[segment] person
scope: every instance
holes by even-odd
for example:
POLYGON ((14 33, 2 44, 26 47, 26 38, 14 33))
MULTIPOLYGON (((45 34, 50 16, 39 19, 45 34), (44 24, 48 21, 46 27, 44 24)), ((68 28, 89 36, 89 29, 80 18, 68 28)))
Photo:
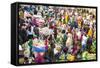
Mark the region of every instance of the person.
POLYGON ((87 42, 87 50, 90 52, 93 40, 92 37, 88 37, 87 42))
POLYGON ((55 61, 54 57, 55 59, 54 54, 54 47, 55 49, 54 39, 53 35, 50 35, 49 40, 50 48, 49 52, 50 50, 49 55, 50 59, 51 57, 51 62, 54 62, 55 61))
POLYGON ((65 24, 67 24, 69 20, 69 16, 67 11, 65 11, 65 24))
POLYGON ((39 38, 34 38, 33 41, 32 51, 35 57, 35 63, 43 63, 44 61, 44 56, 46 49, 45 50, 45 45, 43 41, 38 39, 39 38))
POLYGON ((23 24, 20 26, 19 33, 19 41, 22 41, 21 44, 25 43, 28 39, 27 37, 26 26, 27 25, 23 24))
POLYGON ((82 46, 81 51, 85 51, 86 49, 87 43, 87 39, 88 39, 85 32, 84 33, 82 37, 82 41, 81 44, 82 46))
POLYGON ((69 54, 72 50, 73 44, 73 40, 71 32, 68 32, 67 36, 66 45, 67 49, 68 47, 68 49, 69 54))
POLYGON ((33 30, 35 35, 37 35, 38 39, 39 37, 39 31, 38 27, 35 26, 33 30))
POLYGON ((88 34, 86 34, 90 37, 92 37, 93 33, 93 30, 91 26, 89 30, 88 29, 88 34))
POLYGON ((65 30, 62 30, 63 38, 63 46, 67 45, 66 44, 67 36, 67 34, 65 30))
POLYGON ((82 29, 81 28, 83 23, 83 19, 81 15, 80 14, 77 18, 78 28, 82 29))
POLYGON ((57 36, 57 25, 54 30, 54 37, 56 40, 57 36))

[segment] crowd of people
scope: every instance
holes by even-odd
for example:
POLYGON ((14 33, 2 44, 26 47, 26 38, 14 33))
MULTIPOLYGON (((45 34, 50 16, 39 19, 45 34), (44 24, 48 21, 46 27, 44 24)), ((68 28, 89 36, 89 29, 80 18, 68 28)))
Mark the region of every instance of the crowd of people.
POLYGON ((39 63, 56 62, 70 62, 74 61, 91 60, 95 60, 96 58, 96 10, 92 8, 86 8, 74 7, 70 7, 52 6, 34 5, 20 5, 19 8, 19 21, 18 25, 19 31, 19 37, 18 41, 19 45, 18 44, 19 50, 19 55, 18 53, 19 59, 19 64, 24 64, 39 63))

